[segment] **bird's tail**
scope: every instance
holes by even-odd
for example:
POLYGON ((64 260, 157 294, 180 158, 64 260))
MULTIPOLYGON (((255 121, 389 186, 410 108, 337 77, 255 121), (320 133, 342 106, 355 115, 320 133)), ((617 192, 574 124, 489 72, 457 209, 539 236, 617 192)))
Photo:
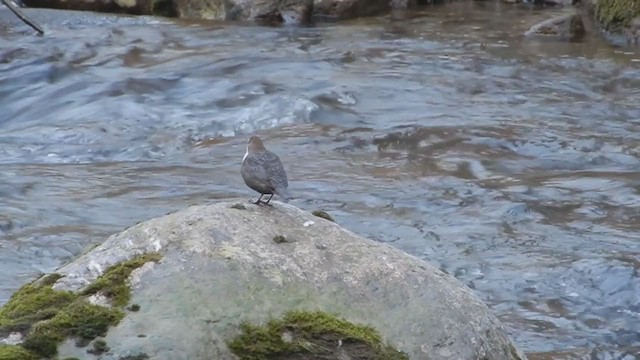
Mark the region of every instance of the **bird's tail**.
POLYGON ((287 203, 292 198, 287 188, 277 188, 275 191, 275 193, 281 197, 283 202, 287 203))

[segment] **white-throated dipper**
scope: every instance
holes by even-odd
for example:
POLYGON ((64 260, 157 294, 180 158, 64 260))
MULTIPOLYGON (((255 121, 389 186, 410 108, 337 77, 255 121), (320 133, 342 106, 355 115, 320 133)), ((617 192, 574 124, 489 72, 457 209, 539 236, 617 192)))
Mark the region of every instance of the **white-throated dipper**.
POLYGON ((247 149, 242 161, 241 172, 243 179, 248 187, 260 193, 260 197, 255 202, 249 201, 255 204, 259 204, 264 195, 271 195, 264 203, 268 204, 274 194, 279 195, 285 203, 290 199, 287 176, 283 166, 278 156, 272 152, 266 149, 261 139, 257 136, 251 136, 248 141, 247 149))

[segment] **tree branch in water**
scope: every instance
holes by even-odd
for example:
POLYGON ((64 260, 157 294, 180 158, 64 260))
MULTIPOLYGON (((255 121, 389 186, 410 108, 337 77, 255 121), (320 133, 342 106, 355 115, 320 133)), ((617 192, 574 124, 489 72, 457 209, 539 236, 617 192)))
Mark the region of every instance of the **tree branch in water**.
POLYGON ((28 18, 17 8, 11 3, 11 0, 0 0, 3 4, 7 6, 13 13, 25 23, 31 27, 35 30, 41 35, 44 35, 44 31, 39 25, 28 18))

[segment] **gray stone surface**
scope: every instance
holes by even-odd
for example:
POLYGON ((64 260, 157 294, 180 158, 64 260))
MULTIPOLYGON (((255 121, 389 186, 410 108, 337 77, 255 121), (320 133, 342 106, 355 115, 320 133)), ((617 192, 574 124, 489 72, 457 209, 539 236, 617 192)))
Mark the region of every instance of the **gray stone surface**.
POLYGON ((575 8, 572 8, 567 10, 566 14, 554 17, 536 24, 529 29, 525 34, 527 36, 552 36, 559 39, 566 40, 574 40, 578 39, 586 34, 585 27, 583 23, 582 17, 575 8))
MULTIPOLYGON (((95 279, 109 266, 146 252, 159 252, 165 257, 158 263, 148 263, 130 276, 133 292, 132 302, 140 305, 140 311, 129 313, 118 326, 111 328, 105 339, 111 351, 98 357, 104 360, 145 353, 152 359, 234 359, 223 342, 236 334, 240 321, 261 322, 292 309, 330 311, 352 322, 372 325, 393 345, 409 354, 412 359, 525 359, 524 355, 516 349, 498 321, 472 291, 452 277, 418 259, 392 247, 362 237, 333 223, 290 205, 273 201, 273 207, 253 205, 242 199, 245 209, 232 208, 233 201, 193 207, 136 225, 110 237, 102 244, 56 272, 66 275, 55 284, 56 289, 78 290, 95 279), (283 235, 287 241, 276 243, 273 238, 283 235)), ((98 358, 68 341, 60 349, 60 357, 98 358)))
POLYGON ((24 0, 26 7, 97 11, 101 12, 124 13, 139 15, 153 15, 197 19, 240 21, 263 21, 271 23, 300 24, 307 24, 313 19, 318 20, 329 19, 334 20, 382 14, 391 9, 404 9, 415 7, 416 0, 102 0, 98 1, 90 0, 24 0))

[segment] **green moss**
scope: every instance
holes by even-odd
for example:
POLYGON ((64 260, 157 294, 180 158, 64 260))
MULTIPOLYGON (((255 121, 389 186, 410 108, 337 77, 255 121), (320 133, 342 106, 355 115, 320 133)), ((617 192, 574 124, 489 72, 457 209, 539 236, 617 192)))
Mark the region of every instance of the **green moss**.
POLYGON ((337 356, 338 344, 340 344, 340 351, 347 354, 346 358, 385 360, 408 360, 407 354, 398 351, 383 342, 377 331, 371 327, 362 325, 357 325, 323 312, 311 312, 291 311, 284 315, 283 319, 271 320, 264 326, 257 326, 246 323, 241 324, 241 334, 227 343, 229 349, 233 352, 242 360, 300 359, 307 358, 333 358, 337 356))
POLYGON ((333 218, 326 212, 321 210, 317 210, 312 212, 313 215, 319 217, 323 218, 330 221, 335 222, 333 218))
POLYGON ((90 295, 100 292, 111 299, 113 305, 120 307, 124 306, 129 302, 131 295, 131 291, 129 286, 127 280, 132 271, 150 261, 160 261, 161 255, 157 253, 148 253, 115 265, 106 270, 103 275, 81 292, 82 295, 90 295))
POLYGON ((278 244, 283 243, 287 241, 285 237, 286 236, 281 235, 277 235, 273 237, 273 241, 278 244))
POLYGON ((51 289, 51 285, 61 276, 57 274, 52 274, 24 286, 13 294, 9 301, 0 309, 0 336, 5 336, 14 331, 28 331, 31 327, 33 323, 53 317, 62 309, 74 301, 78 296, 68 291, 56 291, 51 289))
POLYGON ((98 336, 105 335, 109 327, 118 323, 125 316, 121 308, 130 300, 131 292, 126 281, 132 271, 149 261, 156 261, 160 259, 160 254, 146 254, 111 267, 81 294, 75 294, 69 291, 55 291, 50 287, 62 276, 58 274, 51 274, 24 286, 13 294, 11 298, 0 310, 0 337, 15 331, 26 333, 26 338, 20 346, 6 347, 0 348, 0 359, 22 359, 20 353, 29 355, 24 359, 55 356, 58 344, 66 338, 72 337, 77 339, 80 345, 85 345, 98 336), (113 308, 90 304, 85 297, 100 291, 108 296, 117 307, 113 308))
POLYGON ((0 360, 36 360, 40 357, 19 346, 12 345, 8 345, 0 344, 0 360))
POLYGON ((136 312, 140 310, 140 305, 138 304, 133 304, 128 307, 127 306, 127 310, 134 312, 136 312))
POLYGON ((599 0, 595 7, 595 16, 605 29, 611 31, 619 31, 623 28, 629 25, 629 24, 633 18, 640 16, 640 1, 636 0, 599 0))
POLYGON ((92 349, 87 350, 87 352, 95 355, 99 355, 105 352, 108 352, 110 349, 107 345, 106 341, 102 340, 95 340, 93 344, 93 345, 92 349))
POLYGON ((91 304, 84 299, 79 299, 61 311, 49 320, 36 324, 32 331, 23 342, 22 346, 45 357, 50 357, 57 353, 57 347, 58 343, 69 337, 73 337, 77 339, 80 345, 84 345, 98 336, 105 336, 109 326, 115 325, 124 317, 124 313, 120 309, 107 307, 91 304))
POLYGON ((63 275, 55 273, 51 273, 46 275, 35 281, 33 282, 41 286, 53 286, 59 279, 63 277, 63 275))

